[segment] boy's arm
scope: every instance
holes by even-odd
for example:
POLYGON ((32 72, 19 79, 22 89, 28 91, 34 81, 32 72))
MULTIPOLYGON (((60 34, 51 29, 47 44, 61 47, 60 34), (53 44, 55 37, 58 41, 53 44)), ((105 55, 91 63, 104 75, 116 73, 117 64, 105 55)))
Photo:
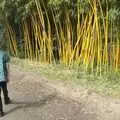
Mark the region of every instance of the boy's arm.
POLYGON ((6 69, 7 67, 6 72, 6 81, 9 82, 9 63, 6 63, 6 69))
POLYGON ((7 53, 5 56, 6 69, 6 81, 9 82, 9 66, 10 58, 7 53))

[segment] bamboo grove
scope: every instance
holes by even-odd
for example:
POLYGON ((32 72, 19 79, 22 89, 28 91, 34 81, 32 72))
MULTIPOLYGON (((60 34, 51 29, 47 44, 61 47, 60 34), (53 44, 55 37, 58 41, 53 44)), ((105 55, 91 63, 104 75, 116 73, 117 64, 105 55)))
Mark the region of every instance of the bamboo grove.
MULTIPOLYGON (((106 8, 103 13, 103 9, 101 5, 100 0, 97 2, 94 0, 87 0, 89 1, 90 9, 87 14, 80 14, 79 9, 80 11, 80 6, 77 7, 77 24, 74 25, 76 30, 76 34, 73 34, 74 29, 73 28, 72 21, 69 14, 66 9, 63 19, 56 22, 55 17, 57 13, 56 8, 50 7, 49 12, 51 13, 49 14, 46 7, 42 1, 42 7, 40 1, 38 0, 34 0, 35 4, 35 9, 31 11, 31 13, 29 17, 20 21, 20 25, 21 31, 23 35, 23 52, 24 56, 32 61, 36 61, 42 63, 48 63, 52 64, 57 62, 61 64, 65 64, 67 66, 71 66, 75 64, 77 64, 77 66, 83 65, 86 71, 89 70, 92 72, 96 71, 98 73, 106 72, 110 70, 112 70, 119 71, 120 65, 120 45, 119 47, 120 41, 119 30, 120 29, 116 28, 115 32, 113 30, 114 26, 113 22, 109 22, 109 19, 107 5, 107 0, 106 3, 106 8), (115 36, 113 38, 113 31, 115 36), (52 18, 52 23, 51 21, 52 18), (73 38, 75 37, 76 39, 73 38)), ((15 56, 19 57, 20 53, 20 52, 17 45, 17 39, 16 34, 13 27, 9 24, 9 20, 6 25, 7 25, 7 35, 9 39, 9 48, 11 53, 15 56)))

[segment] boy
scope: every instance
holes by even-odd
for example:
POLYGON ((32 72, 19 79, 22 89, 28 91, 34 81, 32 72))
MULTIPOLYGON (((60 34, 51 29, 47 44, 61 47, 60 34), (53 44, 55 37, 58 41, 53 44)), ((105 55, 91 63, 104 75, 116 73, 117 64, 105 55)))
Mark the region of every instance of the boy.
POLYGON ((8 70, 7 66, 8 68, 7 63, 9 62, 9 58, 6 53, 0 50, 0 117, 2 117, 4 115, 2 102, 1 95, 1 89, 3 91, 4 99, 4 103, 7 104, 5 105, 10 104, 10 98, 8 96, 7 84, 8 80, 8 70))

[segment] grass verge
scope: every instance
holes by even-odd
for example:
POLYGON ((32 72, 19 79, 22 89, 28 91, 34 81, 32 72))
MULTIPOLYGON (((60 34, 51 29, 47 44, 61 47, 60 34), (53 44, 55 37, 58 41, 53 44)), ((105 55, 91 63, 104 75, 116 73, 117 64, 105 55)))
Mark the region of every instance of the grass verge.
POLYGON ((89 73, 84 71, 82 67, 78 68, 70 68, 63 66, 65 65, 55 64, 40 64, 31 62, 27 60, 15 58, 12 58, 11 63, 17 65, 22 68, 23 71, 39 73, 42 77, 44 77, 49 80, 58 80, 75 86, 76 87, 84 87, 84 88, 101 95, 104 96, 109 96, 117 98, 120 98, 120 93, 119 95, 120 87, 120 74, 117 72, 112 72, 112 71, 108 73, 104 74, 103 74, 100 76, 97 75, 92 73, 90 75, 89 73))

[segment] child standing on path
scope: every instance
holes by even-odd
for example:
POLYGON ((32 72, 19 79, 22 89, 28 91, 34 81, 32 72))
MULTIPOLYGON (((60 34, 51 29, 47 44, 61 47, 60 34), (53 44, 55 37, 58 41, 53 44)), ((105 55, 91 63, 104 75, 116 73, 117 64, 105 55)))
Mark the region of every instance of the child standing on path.
POLYGON ((2 117, 4 115, 3 108, 2 100, 1 95, 1 89, 3 91, 4 101, 4 102, 6 105, 10 103, 10 98, 8 96, 7 84, 8 80, 8 68, 9 56, 4 52, 0 50, 0 117, 2 117))

